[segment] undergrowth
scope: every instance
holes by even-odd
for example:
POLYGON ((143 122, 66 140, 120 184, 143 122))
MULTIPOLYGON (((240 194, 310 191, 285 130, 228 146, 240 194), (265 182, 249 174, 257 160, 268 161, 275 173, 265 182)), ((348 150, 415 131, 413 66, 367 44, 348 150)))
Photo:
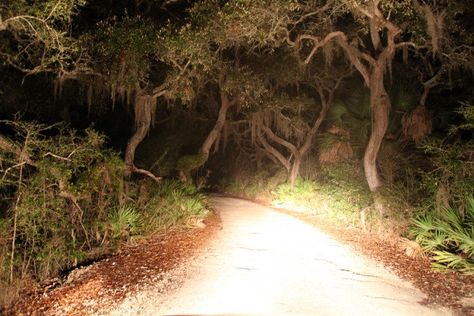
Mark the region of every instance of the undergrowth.
POLYGON ((0 150, 0 289, 0 307, 12 301, 20 291, 58 276, 63 271, 69 270, 82 263, 113 253, 121 246, 138 238, 145 238, 152 234, 169 228, 187 224, 190 218, 201 217, 206 214, 206 198, 192 185, 168 179, 158 183, 148 180, 137 182, 125 181, 123 177, 124 163, 118 154, 104 147, 105 137, 91 129, 79 133, 62 125, 49 126, 19 121, 1 122, 10 136, 1 140, 9 145, 9 150, 0 150))
POLYGON ((464 118, 464 123, 451 128, 447 137, 441 138, 432 138, 422 146, 432 165, 432 169, 421 173, 421 183, 426 193, 423 205, 424 213, 412 220, 412 226, 409 232, 409 236, 417 241, 420 245, 431 258, 433 267, 438 270, 454 269, 473 275, 474 271, 474 172, 473 164, 474 156, 474 142, 472 137, 474 130, 474 106, 464 102, 458 111, 464 118))
POLYGON ((474 197, 471 196, 466 199, 466 207, 462 214, 459 210, 452 208, 444 208, 441 212, 437 212, 430 210, 413 220, 413 225, 409 231, 409 236, 418 242, 425 251, 430 254, 433 261, 432 265, 435 269, 440 270, 455 269, 463 272, 467 274, 474 275, 474 197))
POLYGON ((360 176, 360 167, 355 164, 346 162, 342 162, 331 166, 326 166, 321 172, 318 178, 314 180, 299 178, 293 188, 287 183, 280 184, 276 189, 272 191, 273 197, 273 205, 299 211, 318 216, 322 218, 342 224, 360 227, 364 226, 366 218, 362 219, 361 212, 365 211, 370 205, 371 197, 370 193, 363 180, 360 176))
POLYGON ((144 205, 147 211, 144 215, 143 231, 147 233, 154 233, 158 230, 169 228, 188 223, 190 219, 196 219, 204 217, 207 213, 207 202, 206 197, 197 187, 190 183, 182 183, 177 180, 163 180, 159 185, 151 187, 148 202, 144 205))

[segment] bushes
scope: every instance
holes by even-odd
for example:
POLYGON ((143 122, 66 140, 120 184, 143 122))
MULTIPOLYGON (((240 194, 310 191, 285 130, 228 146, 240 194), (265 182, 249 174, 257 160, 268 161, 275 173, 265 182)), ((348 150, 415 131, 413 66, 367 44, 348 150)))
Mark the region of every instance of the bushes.
POLYGON ((443 138, 433 138, 424 144, 422 148, 429 157, 432 164, 431 171, 422 173, 424 187, 438 208, 441 206, 451 206, 461 209, 465 207, 465 197, 474 193, 474 142, 473 138, 474 128, 474 106, 464 102, 458 111, 465 120, 461 123, 451 128, 447 136, 443 138))
POLYGON ((423 204, 424 214, 413 220, 409 236, 415 239, 430 256, 436 269, 456 269, 469 274, 474 274, 474 200, 473 196, 474 190, 474 172, 473 163, 474 143, 472 139, 472 133, 474 129, 474 106, 467 104, 463 104, 458 112, 465 118, 465 123, 459 124, 451 129, 449 135, 442 139, 432 139, 422 147, 429 156, 432 166, 431 171, 422 173, 422 184, 428 196, 423 204), (463 137, 465 133, 468 137, 463 137))
POLYGON ((7 123, 15 136, 11 144, 21 152, 20 156, 11 152, 1 152, 2 168, 0 186, 3 197, 8 202, 0 214, 0 221, 5 228, 6 238, 1 240, 2 256, 10 259, 3 261, 3 272, 0 276, 1 281, 12 283, 17 279, 29 278, 38 281, 57 275, 60 271, 75 265, 82 261, 96 256, 108 250, 109 242, 108 210, 118 204, 123 197, 121 188, 123 164, 117 154, 102 148, 105 137, 90 129, 81 134, 59 125, 47 126, 16 121, 7 123))
POLYGON ((153 233, 159 230, 169 228, 177 225, 186 224, 191 219, 204 217, 207 213, 207 201, 205 195, 199 192, 196 186, 190 183, 182 183, 176 180, 164 180, 157 185, 153 187, 148 201, 144 207, 145 211, 143 215, 143 220, 144 224, 142 228, 143 232, 148 234, 153 233))
POLYGON ((205 215, 205 198, 192 185, 183 185, 176 181, 164 181, 158 184, 145 181, 143 185, 138 186, 133 183, 124 183, 123 176, 124 164, 118 154, 104 148, 105 137, 90 129, 80 133, 60 125, 50 126, 16 121, 4 123, 4 127, 11 137, 7 139, 11 150, 0 150, 0 262, 0 288, 10 290, 0 293, 0 305, 15 297, 14 288, 20 289, 27 283, 37 283, 56 276, 62 271, 67 270, 87 260, 92 260, 114 251, 133 236, 145 236, 163 229, 186 222, 187 218, 205 215), (150 192, 146 198, 140 197, 141 191, 150 192))
POLYGON ((362 226, 360 219, 360 212, 370 205, 371 197, 360 172, 360 167, 354 164, 348 162, 344 162, 329 166, 325 166, 322 170, 318 179, 312 180, 299 178, 292 189, 287 183, 279 185, 276 189, 272 191, 274 205, 279 205, 291 209, 319 215, 329 220, 336 220, 340 223, 358 226, 362 226))
POLYGON ((277 187, 277 185, 285 182, 287 178, 287 173, 283 170, 274 172, 268 169, 264 169, 257 171, 239 169, 235 174, 234 178, 223 178, 220 184, 223 191, 239 196, 264 202, 268 202, 271 197, 271 191, 277 187))
POLYGON ((409 232, 409 236, 415 239, 425 251, 431 254, 433 262, 432 266, 436 269, 440 270, 453 269, 459 270, 467 274, 474 275, 474 197, 470 196, 466 201, 466 208, 462 215, 458 210, 451 208, 446 208, 439 212, 429 212, 413 220, 413 225, 409 232))

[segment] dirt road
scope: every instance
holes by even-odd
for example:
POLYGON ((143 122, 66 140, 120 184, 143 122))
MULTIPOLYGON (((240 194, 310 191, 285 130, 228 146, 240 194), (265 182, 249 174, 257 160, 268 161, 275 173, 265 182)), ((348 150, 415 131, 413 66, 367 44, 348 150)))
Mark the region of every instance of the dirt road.
POLYGON ((165 295, 154 292, 153 288, 141 292, 125 300, 112 311, 112 315, 388 315, 450 315, 450 310, 432 308, 421 305, 424 295, 408 283, 403 281, 376 263, 357 254, 348 247, 322 233, 315 228, 292 217, 262 206, 246 201, 232 198, 215 196, 211 200, 214 207, 221 215, 223 228, 197 258, 185 266, 187 278, 178 289, 165 295))

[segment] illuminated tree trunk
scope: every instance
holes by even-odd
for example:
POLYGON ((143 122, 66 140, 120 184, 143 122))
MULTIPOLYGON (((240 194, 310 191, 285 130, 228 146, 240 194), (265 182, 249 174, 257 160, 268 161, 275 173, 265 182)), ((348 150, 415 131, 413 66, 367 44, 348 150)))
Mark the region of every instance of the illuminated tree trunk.
POLYGON ((301 148, 298 149, 294 154, 294 160, 291 167, 289 178, 290 187, 294 187, 294 185, 298 176, 302 161, 311 147, 313 140, 319 129, 322 123, 326 117, 328 109, 333 100, 333 94, 339 85, 339 82, 331 92, 327 101, 325 98, 321 88, 320 90, 320 94, 322 102, 322 108, 310 131, 307 134, 304 142, 301 148))
POLYGON ((296 180, 299 174, 300 166, 301 168, 302 156, 303 156, 302 153, 299 153, 298 155, 294 157, 294 160, 292 164, 289 176, 289 183, 292 188, 294 187, 296 180))
POLYGON ((227 95, 221 88, 220 92, 220 96, 221 102, 217 119, 212 129, 204 141, 197 155, 189 155, 183 156, 178 160, 177 165, 177 169, 179 173, 180 180, 183 182, 187 182, 191 176, 191 172, 203 166, 207 161, 209 157, 212 146, 215 144, 224 126, 226 119, 228 110, 232 104, 229 100, 227 95))
POLYGON ((388 126, 389 115, 391 104, 383 84, 383 73, 384 69, 378 65, 372 72, 370 87, 371 93, 372 123, 372 131, 364 155, 364 170, 368 185, 371 192, 376 192, 382 184, 378 174, 376 162, 379 150, 388 126))

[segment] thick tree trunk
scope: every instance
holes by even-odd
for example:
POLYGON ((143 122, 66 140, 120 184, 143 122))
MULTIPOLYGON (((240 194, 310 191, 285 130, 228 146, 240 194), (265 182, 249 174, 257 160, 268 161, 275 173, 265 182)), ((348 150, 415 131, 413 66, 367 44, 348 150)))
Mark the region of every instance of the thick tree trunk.
POLYGON ((372 129, 369 141, 367 145, 364 157, 364 170, 368 185, 371 192, 376 192, 381 187, 382 183, 379 177, 376 163, 379 150, 387 129, 390 109, 391 106, 389 98, 385 90, 383 80, 383 68, 379 66, 372 73, 370 85, 371 95, 372 121, 372 129))
MULTIPOLYGON (((257 131, 257 136, 259 141, 263 147, 265 151, 265 152, 270 159, 277 164, 279 163, 283 165, 287 171, 290 171, 291 165, 290 166, 290 161, 274 147, 270 145, 261 131, 257 131)), ((272 139, 270 133, 270 139, 272 139)))

